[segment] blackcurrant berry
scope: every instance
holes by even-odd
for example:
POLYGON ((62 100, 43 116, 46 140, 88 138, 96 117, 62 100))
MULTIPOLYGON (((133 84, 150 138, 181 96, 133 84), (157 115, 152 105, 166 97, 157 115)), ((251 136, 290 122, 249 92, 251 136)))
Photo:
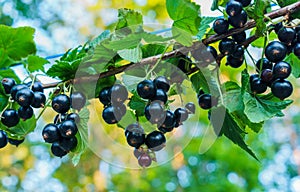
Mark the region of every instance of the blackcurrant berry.
POLYGON ((16 85, 16 83, 14 79, 12 78, 6 78, 2 79, 2 84, 4 88, 4 90, 6 94, 10 94, 12 87, 16 85))
POLYGON ((236 58, 242 58, 244 55, 244 50, 243 46, 239 45, 235 45, 235 51, 230 55, 236 58))
POLYGON ((46 95, 45 97, 44 93, 40 92, 34 92, 33 100, 32 101, 31 106, 35 108, 40 108, 45 106, 46 99, 46 95))
POLYGON ((67 120, 71 120, 75 122, 77 125, 80 121, 80 118, 78 114, 76 113, 71 113, 69 114, 68 114, 66 118, 67 120))
MULTIPOLYGON (((174 128, 176 121, 176 117, 172 111, 168 110, 166 112, 165 119, 162 125, 160 126, 168 129, 174 128)), ((183 118, 185 118, 184 116, 183 118)))
POLYGON ((34 82, 33 86, 31 88, 32 91, 35 92, 42 92, 43 94, 44 90, 43 86, 41 82, 34 82))
POLYGON ((218 47, 220 52, 223 54, 228 55, 228 54, 232 54, 234 51, 235 47, 235 43, 232 39, 224 38, 226 39, 222 39, 220 42, 218 47))
POLYGON ((276 34, 277 34, 279 30, 283 27, 283 23, 281 22, 278 23, 274 25, 274 30, 276 34))
POLYGON ((256 71, 259 72, 260 70, 271 69, 273 68, 273 64, 267 59, 265 58, 261 58, 263 59, 259 59, 256 63, 256 71))
POLYGON ((14 85, 11 89, 11 92, 10 92, 12 99, 16 100, 16 95, 18 91, 25 88, 28 89, 28 87, 24 84, 16 84, 18 85, 14 85))
POLYGON ((250 5, 251 1, 252 0, 235 0, 241 3, 243 7, 246 7, 250 5))
POLYGON ((24 137, 23 139, 18 139, 8 138, 8 142, 12 145, 13 145, 17 147, 25 141, 24 137))
POLYGON ((261 78, 262 82, 263 82, 269 86, 270 86, 273 81, 274 77, 273 79, 273 71, 270 69, 264 69, 261 74, 261 78))
POLYGON ((99 95, 99 99, 102 104, 106 106, 111 102, 110 87, 105 87, 107 88, 103 88, 100 92, 99 95))
POLYGON ((161 89, 156 89, 156 94, 152 99, 151 97, 151 101, 160 101, 164 103, 166 103, 168 99, 168 97, 165 91, 161 89))
POLYGON ((278 41, 274 41, 270 43, 269 43, 266 48, 265 51, 265 55, 268 60, 272 62, 275 62, 282 61, 285 57, 287 53, 287 47, 282 43, 278 41))
POLYGON ((153 82, 157 89, 161 89, 165 91, 166 92, 168 92, 170 87, 170 82, 167 78, 163 76, 158 76, 160 77, 156 77, 153 82))
POLYGON ((69 111, 70 107, 71 104, 70 99, 67 95, 63 94, 58 94, 60 95, 55 96, 52 101, 52 107, 56 112, 61 113, 65 113, 69 111))
POLYGON ((254 74, 250 75, 250 82, 251 82, 260 78, 259 74, 254 74))
POLYGON ((294 29, 293 28, 289 28, 283 27, 278 31, 277 36, 278 34, 278 39, 282 42, 283 42, 287 44, 291 44, 294 40, 296 37, 296 33, 294 29))
POLYGON ((131 146, 137 148, 138 148, 143 144, 145 143, 145 135, 142 129, 140 132, 140 130, 136 130, 134 131, 129 131, 126 137, 127 143, 131 146))
POLYGON ((231 25, 236 28, 240 28, 244 26, 246 24, 247 20, 247 13, 243 10, 241 13, 241 14, 234 16, 230 16, 228 19, 228 20, 230 24, 231 25))
POLYGON ((51 151, 53 155, 61 158, 62 157, 68 154, 67 153, 62 147, 61 147, 59 142, 55 141, 57 142, 52 143, 51 147, 51 151))
POLYGON ((55 123, 53 124, 58 124, 66 120, 67 116, 67 114, 57 114, 55 117, 53 122, 55 123))
POLYGON ((72 137, 74 137, 78 131, 77 127, 74 121, 72 120, 65 120, 59 127, 59 129, 61 136, 69 138, 72 137))
POLYGON ((146 153, 144 153, 140 155, 138 159, 138 162, 141 167, 146 168, 144 167, 149 167, 151 165, 152 161, 151 157, 146 153))
POLYGON ((178 108, 174 111, 175 119, 176 117, 176 122, 179 124, 181 124, 188 119, 188 111, 186 109, 182 108, 178 108))
POLYGON ((163 133, 159 131, 154 131, 150 133, 146 136, 146 138, 145 143, 149 149, 153 150, 154 151, 158 151, 165 147, 166 139, 163 133))
POLYGON ((282 100, 288 97, 292 94, 293 90, 293 88, 292 84, 288 81, 284 79, 278 79, 272 83, 271 90, 273 94, 273 95, 282 100))
POLYGON ((274 78, 279 78, 284 79, 288 77, 291 73, 291 68, 290 64, 284 61, 280 61, 274 65, 273 70, 273 74, 274 78))
POLYGON ((300 58, 300 43, 296 43, 293 50, 294 54, 299 58, 300 58))
POLYGON ((73 109, 80 110, 85 106, 86 102, 86 97, 83 93, 79 92, 73 92, 70 96, 71 106, 73 109))
POLYGON ((28 106, 30 107, 23 107, 21 106, 18 110, 18 114, 21 119, 25 120, 30 119, 33 115, 33 111, 32 107, 28 106))
POLYGON ((20 90, 16 93, 16 99, 17 103, 21 106, 26 107, 30 106, 33 100, 34 95, 33 90, 32 92, 29 88, 25 88, 20 90))
POLYGON ((125 105, 123 103, 119 103, 116 105, 112 105, 115 109, 115 113, 116 111, 115 115, 116 119, 121 120, 122 118, 126 113, 126 109, 127 109, 125 105))
POLYGON ((254 94, 258 94, 263 93, 267 90, 267 85, 259 78, 257 79, 252 80, 254 81, 250 81, 250 84, 251 90, 254 94))
POLYGON ((159 102, 151 102, 151 104, 145 107, 145 117, 153 124, 161 124, 163 121, 165 117, 165 113, 164 109, 159 102))
POLYGON ((244 31, 233 35, 232 34, 232 38, 239 44, 243 43, 246 39, 246 34, 244 31))
POLYGON ((244 56, 242 55, 241 57, 237 58, 231 55, 230 55, 228 56, 227 57, 227 61, 226 65, 228 65, 234 68, 239 68, 244 62, 244 56))
POLYGON ((62 138, 59 142, 60 147, 64 150, 64 151, 69 152, 74 149, 75 149, 78 143, 78 141, 76 137, 74 136, 75 137, 67 138, 62 138))
POLYGON ((225 9, 227 14, 230 16, 235 16, 240 15, 242 10, 243 10, 242 4, 239 2, 234 0, 230 0, 226 5, 225 9))
POLYGON ((2 113, 1 120, 2 124, 8 127, 12 127, 17 125, 18 124, 20 119, 16 110, 12 109, 7 109, 2 113))
POLYGON ((214 98, 211 98, 213 97, 209 94, 204 94, 198 97, 198 103, 201 108, 207 110, 205 109, 210 109, 211 107, 216 105, 216 102, 214 98))
POLYGON ((110 96, 111 94, 111 102, 114 103, 123 103, 128 97, 128 93, 126 87, 120 84, 115 84, 115 85, 111 87, 110 92, 111 90, 110 96))
POLYGON ((0 130, 0 148, 4 148, 7 144, 8 143, 7 138, 7 137, 6 133, 2 130, 0 130))
POLYGON ((140 150, 135 148, 133 154, 134 152, 134 155, 137 159, 143 154, 140 150))
POLYGON ((42 132, 42 136, 45 141, 45 142, 52 143, 56 141, 60 140, 61 136, 59 130, 59 128, 54 124, 47 124, 44 128, 42 132))
POLYGON ((143 81, 139 83, 138 83, 137 87, 137 91, 140 97, 145 99, 149 99, 154 97, 156 93, 156 87, 153 82, 154 81, 149 80, 145 80, 143 81))
POLYGON ((216 61, 217 56, 217 52, 215 48, 211 46, 207 46, 207 47, 203 45, 204 46, 200 46, 199 48, 192 52, 193 57, 197 60, 197 64, 198 68, 206 67, 210 64, 216 61))
POLYGON ((187 110, 189 114, 195 114, 195 104, 191 102, 190 102, 186 104, 185 107, 187 110))
POLYGON ((102 117, 105 122, 109 124, 113 124, 117 123, 121 120, 115 107, 111 106, 109 106, 105 108, 102 113, 102 117))
POLYGON ((143 132, 144 134, 144 129, 138 124, 137 123, 133 123, 133 124, 128 125, 125 130, 125 134, 126 138, 128 134, 130 132, 143 132))
POLYGON ((222 18, 218 18, 220 19, 216 19, 213 24, 213 30, 218 34, 223 34, 227 32, 229 27, 229 25, 228 21, 222 18))
POLYGON ((197 95, 197 97, 201 96, 202 95, 206 93, 201 89, 200 89, 197 95))

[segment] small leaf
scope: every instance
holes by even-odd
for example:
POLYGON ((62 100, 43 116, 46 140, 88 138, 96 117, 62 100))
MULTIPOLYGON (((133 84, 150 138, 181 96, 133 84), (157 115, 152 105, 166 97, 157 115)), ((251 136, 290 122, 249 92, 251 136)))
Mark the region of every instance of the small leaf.
POLYGON ((10 58, 9 57, 3 48, 0 48, 0 68, 6 68, 13 64, 15 62, 10 58))
POLYGON ((98 36, 92 40, 89 44, 90 47, 94 48, 99 45, 100 45, 101 42, 106 39, 110 36, 110 31, 108 30, 103 31, 99 36, 98 36))
POLYGON ((133 10, 124 8, 118 10, 118 22, 115 29, 118 30, 125 28, 129 28, 131 31, 132 32, 138 32, 142 31, 143 18, 141 14, 133 10))
POLYGON ((142 51, 142 58, 145 58, 153 56, 164 53, 165 47, 164 45, 152 44, 146 44, 141 47, 142 51))
POLYGON ((246 69, 242 71, 242 81, 241 79, 242 85, 241 90, 242 96, 245 92, 249 92, 250 88, 249 82, 250 80, 250 76, 247 70, 248 69, 246 69))
POLYGON ((285 61, 289 63, 291 65, 292 69, 292 73, 294 77, 299 78, 300 76, 300 64, 299 60, 300 60, 294 53, 290 53, 285 59, 285 61))
POLYGON ((29 55, 27 59, 28 65, 28 69, 30 72, 34 72, 40 70, 43 72, 45 72, 44 67, 45 64, 49 63, 49 61, 45 59, 38 56, 36 56, 30 55, 30 57, 29 55))
POLYGON ((147 102, 140 98, 137 94, 138 93, 134 93, 134 94, 130 99, 130 101, 128 105, 132 110, 134 110, 137 116, 143 116, 144 114, 144 112, 147 102))
POLYGON ((175 38, 175 40, 184 46, 190 47, 193 43, 193 36, 188 32, 180 28, 174 27, 172 29, 172 33, 175 38))
POLYGON ((213 73, 207 69, 201 69, 201 70, 191 76, 190 80, 191 80, 194 89, 197 93, 201 87, 205 93, 210 93, 215 96, 218 96, 219 94, 218 88, 217 81, 213 73))
POLYGON ((137 62, 141 61, 142 57, 142 51, 140 47, 138 45, 138 47, 131 49, 127 49, 121 50, 117 52, 121 58, 122 57, 125 60, 136 63, 137 62))
POLYGON ((207 31, 208 28, 210 28, 209 24, 213 22, 216 18, 217 17, 202 17, 201 20, 200 26, 198 32, 197 37, 199 40, 203 40, 202 39, 207 31))

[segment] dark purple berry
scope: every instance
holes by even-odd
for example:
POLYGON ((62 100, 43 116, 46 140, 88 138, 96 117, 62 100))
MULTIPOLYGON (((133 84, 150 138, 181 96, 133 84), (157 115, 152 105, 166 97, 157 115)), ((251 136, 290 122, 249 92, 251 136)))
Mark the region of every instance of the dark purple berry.
POLYGON ((59 129, 61 136, 68 138, 73 137, 74 137, 78 131, 78 129, 75 122, 72 120, 65 120, 64 123, 63 121, 59 127, 59 129))
POLYGON ((105 87, 107 88, 102 89, 99 94, 99 99, 102 104, 106 106, 110 104, 111 100, 110 101, 111 97, 110 93, 110 87, 105 87))
POLYGON ((272 71, 273 65, 268 59, 264 58, 261 59, 259 59, 256 63, 256 71, 259 72, 261 70, 267 69, 271 69, 272 71))
POLYGON ((0 148, 4 148, 7 144, 8 143, 7 138, 7 137, 6 133, 2 130, 0 130, 0 148))
POLYGON ((188 119, 188 111, 186 109, 182 108, 178 108, 174 111, 175 119, 176 117, 176 122, 180 124, 188 119))
POLYGON ((300 58, 300 43, 296 43, 293 50, 294 54, 299 58, 300 58))
POLYGON ((54 124, 47 124, 44 128, 42 132, 42 136, 45 141, 45 142, 52 143, 59 140, 61 137, 59 130, 59 128, 54 124))
POLYGON ((256 78, 251 81, 250 79, 250 86, 251 90, 254 94, 258 94, 263 93, 267 90, 267 86, 260 78, 256 78))
POLYGON ((123 103, 128 97, 128 93, 126 87, 120 84, 116 84, 112 86, 110 90, 111 102, 114 103, 123 103))
POLYGON ((216 19, 213 24, 213 27, 212 27, 214 31, 218 34, 223 34, 227 32, 229 27, 229 25, 228 21, 222 18, 218 18, 220 19, 216 19))
POLYGON ((51 151, 53 155, 61 158, 62 157, 68 154, 67 153, 62 147, 61 147, 59 142, 55 141, 57 142, 52 143, 51 147, 51 151))
POLYGON ((185 107, 187 110, 189 114, 195 114, 195 104, 191 102, 190 102, 186 104, 185 107))
POLYGON ((18 110, 18 114, 21 119, 24 120, 30 119, 33 115, 33 111, 32 107, 28 106, 30 107, 23 107, 21 106, 18 110))
POLYGON ((61 113, 65 113, 69 111, 71 104, 70 98, 66 95, 64 94, 60 94, 56 96, 55 96, 52 101, 52 107, 56 112, 61 113))
POLYGON ((79 92, 73 92, 70 96, 71 107, 72 107, 73 109, 80 110, 85 106, 86 102, 86 97, 83 93, 79 92))
POLYGON ((17 125, 18 124, 20 119, 16 110, 12 109, 7 109, 2 113, 1 120, 2 124, 8 127, 12 127, 17 125))
POLYGON ((232 38, 239 44, 243 43, 246 39, 246 34, 244 31, 233 35, 232 34, 232 38))
POLYGON ((111 106, 109 106, 105 108, 102 113, 102 117, 105 122, 109 124, 113 124, 118 123, 121 119, 118 112, 115 107, 111 106))
POLYGON ((137 87, 137 91, 140 97, 145 99, 149 99, 154 97, 156 93, 156 87, 153 82, 154 81, 149 80, 145 80, 143 81, 139 83, 138 83, 137 87))
POLYGON ((16 99, 17 103, 21 106, 26 107, 30 106, 33 101, 34 95, 33 90, 32 92, 29 88, 25 88, 20 90, 16 93, 16 99))
POLYGON ((80 121, 80 118, 78 114, 76 113, 71 113, 69 114, 68 114, 66 118, 67 120, 71 120, 75 122, 77 125, 80 121))
POLYGON ((165 112, 164 109, 159 102, 151 102, 151 104, 146 106, 145 109, 145 117, 153 124, 161 124, 163 121, 165 116, 165 112))
POLYGON ((136 131, 129 131, 126 137, 127 143, 131 146, 137 148, 138 148, 143 144, 145 143, 145 134, 142 129, 141 131, 138 130, 134 130, 136 131))
POLYGON ((224 38, 226 39, 222 39, 220 42, 218 48, 219 46, 219 50, 221 53, 226 55, 231 54, 234 52, 235 48, 235 43, 232 39, 224 38))
POLYGON ((66 120, 67 116, 67 114, 57 114, 55 117, 53 122, 55 123, 53 124, 58 124, 66 120))
POLYGON ((25 88, 25 89, 29 89, 28 88, 25 84, 16 84, 18 85, 14 85, 11 89, 11 92, 10 93, 13 100, 16 100, 16 95, 18 91, 25 88))
POLYGON ((227 57, 227 61, 226 65, 228 65, 234 68, 239 68, 244 62, 244 56, 242 55, 241 57, 237 58, 231 55, 230 55, 228 56, 227 57))
POLYGON ((284 79, 278 79, 272 83, 271 90, 273 94, 273 95, 282 100, 288 97, 292 94, 293 90, 293 88, 292 84, 288 81, 284 79))
POLYGON ((240 15, 242 10, 243 10, 243 7, 241 3, 237 1, 233 0, 230 0, 226 5, 225 9, 227 14, 230 16, 235 16, 240 15))
POLYGON ((4 88, 4 90, 6 94, 10 94, 12 87, 16 85, 16 83, 14 79, 12 78, 6 78, 2 79, 2 84, 4 88))
POLYGON ((279 78, 284 79, 288 77, 291 73, 291 68, 290 64, 284 61, 280 61, 274 65, 273 70, 273 74, 274 78, 279 78))
POLYGON ((152 99, 151 97, 151 101, 160 101, 164 103, 166 103, 168 99, 168 97, 165 91, 161 89, 156 89, 156 94, 152 99))
POLYGON ((64 150, 64 151, 69 152, 74 149, 75 149, 78 143, 78 141, 76 137, 74 136, 75 137, 67 138, 62 138, 59 142, 60 147, 64 150))
POLYGON ((230 24, 231 25, 236 28, 241 28, 246 24, 247 20, 247 13, 243 10, 241 13, 241 14, 234 16, 230 16, 228 19, 228 20, 230 24))
POLYGON ((44 90, 43 86, 41 82, 34 82, 33 86, 31 88, 32 91, 35 92, 42 92, 43 94, 44 90))
POLYGON ((166 112, 165 119, 162 125, 160 126, 168 129, 174 128, 176 121, 176 117, 172 111, 168 110, 166 112))
POLYGON ((146 153, 144 153, 140 155, 138 159, 138 162, 141 167, 145 168, 150 166, 152 162, 152 160, 150 156, 146 153))
POLYGON ((154 131, 150 133, 146 136, 146 138, 145 143, 149 149, 153 150, 154 151, 158 151, 165 147, 166 139, 163 133, 159 131, 154 131))
POLYGON ((44 93, 40 92, 34 92, 33 100, 32 101, 31 106, 35 108, 43 108, 45 105, 46 99, 46 95, 45 97, 44 93))
POLYGON ((170 82, 167 78, 163 76, 158 76, 160 77, 156 77, 153 82, 157 89, 160 89, 165 90, 163 91, 167 93, 169 90, 170 86, 170 82))
POLYGON ((261 78, 262 82, 263 82, 269 86, 270 86, 273 81, 274 77, 273 79, 273 71, 270 69, 264 69, 261 74, 261 78))
POLYGON ((294 29, 293 28, 289 28, 283 27, 278 31, 277 36, 278 34, 278 39, 282 42, 287 44, 291 44, 295 39, 296 37, 296 33, 294 29))
POLYGON ((287 51, 287 47, 282 43, 278 41, 274 41, 270 43, 269 43, 266 48, 265 51, 265 55, 268 60, 272 62, 276 62, 281 61, 286 57, 287 51))
POLYGON ((25 141, 24 137, 23 139, 18 139, 8 138, 8 142, 12 145, 13 145, 17 147, 25 141))
POLYGON ((205 109, 210 109, 211 107, 216 105, 217 104, 215 99, 213 98, 212 97, 210 94, 202 94, 202 95, 198 97, 198 103, 201 108, 207 110, 205 109))

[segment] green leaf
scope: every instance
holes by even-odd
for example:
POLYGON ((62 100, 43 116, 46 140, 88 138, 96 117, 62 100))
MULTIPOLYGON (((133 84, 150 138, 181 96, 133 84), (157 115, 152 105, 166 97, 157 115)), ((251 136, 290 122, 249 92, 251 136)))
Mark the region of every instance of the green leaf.
POLYGON ((243 112, 244 111, 236 111, 232 113, 231 113, 234 118, 236 122, 242 126, 246 126, 250 128, 252 130, 257 133, 263 128, 264 122, 255 123, 251 122, 243 112))
POLYGON ((282 110, 292 103, 292 101, 290 100, 286 100, 282 101, 276 98, 271 94, 266 96, 258 96, 254 97, 248 93, 245 93, 243 97, 243 101, 245 106, 245 108, 244 112, 250 121, 254 123, 259 123, 261 122, 269 119, 276 116, 281 116, 283 115, 281 111, 282 110))
POLYGON ((241 79, 242 85, 241 90, 242 96, 245 92, 249 92, 250 88, 249 84, 250 78, 250 76, 247 70, 248 69, 246 69, 242 71, 242 81, 241 79))
POLYGON ((143 116, 144 114, 144 110, 146 106, 147 102, 139 97, 136 92, 135 94, 134 92, 134 94, 130 99, 130 101, 128 105, 132 110, 134 110, 137 116, 143 116))
POLYGON ((138 67, 137 71, 135 71, 135 69, 127 71, 131 73, 126 73, 122 75, 122 80, 127 89, 131 92, 132 92, 137 89, 137 84, 145 79, 145 75, 146 75, 145 71, 140 71, 138 67), (135 76, 134 72, 140 73, 143 76, 135 76))
POLYGON ((30 55, 30 57, 29 55, 27 59, 28 65, 28 69, 30 72, 34 72, 40 70, 43 72, 45 72, 44 67, 45 64, 49 63, 49 61, 45 59, 38 56, 36 56, 30 55))
POLYGON ((86 106, 85 108, 82 109, 78 114, 80 118, 80 122, 78 125, 78 134, 76 135, 78 142, 77 146, 74 150, 74 155, 72 159, 72 162, 75 167, 79 162, 80 160, 80 158, 83 153, 87 148, 88 144, 88 125, 89 117, 90 113, 86 106))
POLYGON ((227 91, 223 94, 224 104, 228 111, 231 113, 235 111, 243 111, 244 107, 243 100, 241 92, 241 91, 240 87, 239 89, 235 89, 233 90, 227 91))
POLYGON ((142 51, 142 58, 145 58, 153 56, 164 53, 165 47, 164 45, 152 44, 146 44, 141 47, 142 51))
POLYGON ((214 75, 210 70, 206 69, 201 69, 196 73, 192 75, 190 79, 192 83, 194 89, 197 93, 201 87, 205 93, 210 93, 215 96, 219 95, 217 81, 214 75))
POLYGON ((142 57, 142 51, 140 47, 138 45, 138 47, 131 49, 127 49, 121 50, 117 52, 121 58, 122 57, 125 60, 136 63, 137 62, 141 61, 142 57))
POLYGON ((16 60, 20 60, 25 57, 36 52, 36 47, 34 41, 34 36, 33 36, 35 31, 33 28, 29 27, 23 27, 13 28, 8 26, 2 25, 0 25, 0 49, 4 50, 5 52, 11 59, 16 60))
POLYGON ((213 0, 212 7, 211 5, 211 10, 214 11, 218 9, 218 0, 213 0))
POLYGON ((2 94, 0 94, 0 111, 4 111, 3 110, 6 106, 8 103, 9 96, 8 98, 6 95, 2 94))
POLYGON ((100 45, 101 42, 106 39, 110 36, 110 31, 108 30, 103 31, 99 36, 98 36, 92 40, 89 44, 90 47, 94 48, 99 45, 100 45))
POLYGON ((200 26, 198 30, 197 38, 200 40, 202 40, 202 39, 206 33, 208 28, 210 28, 209 24, 213 22, 216 18, 217 17, 202 17, 201 20, 200 26))
POLYGON ((172 33, 175 38, 175 40, 184 46, 191 46, 193 43, 193 36, 188 32, 180 28, 174 27, 172 27, 172 33))
POLYGON ((291 65, 292 69, 292 73, 294 77, 299 78, 300 76, 300 61, 299 63, 300 58, 297 57, 294 53, 290 53, 285 59, 285 61, 289 63, 291 65))
POLYGON ((0 48, 0 68, 5 68, 13 64, 13 60, 10 58, 9 57, 3 48, 0 48))
POLYGON ((36 126, 36 120, 34 116, 32 118, 25 120, 27 121, 20 120, 20 121, 16 126, 8 128, 7 128, 4 130, 10 134, 14 135, 14 137, 19 137, 23 138, 28 134, 34 130, 36 126))
POLYGON ((142 28, 143 22, 143 18, 141 14, 133 10, 132 10, 124 8, 118 10, 118 22, 115 29, 118 30, 125 28, 129 28, 131 31, 132 32, 139 32, 143 30, 142 28))
MULTIPOLYGON (((262 48, 264 47, 264 42, 265 36, 263 36, 259 38, 251 43, 251 45, 255 47, 262 48)), ((275 32, 271 32, 269 35, 269 40, 270 42, 276 39, 277 39, 277 34, 275 32)), ((256 30, 251 30, 250 34, 251 36, 254 35, 256 30)))

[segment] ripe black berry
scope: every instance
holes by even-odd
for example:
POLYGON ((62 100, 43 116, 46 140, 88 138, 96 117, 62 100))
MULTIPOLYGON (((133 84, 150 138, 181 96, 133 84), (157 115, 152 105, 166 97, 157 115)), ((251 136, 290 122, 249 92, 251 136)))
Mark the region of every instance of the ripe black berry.
POLYGON ((231 16, 228 18, 228 22, 231 23, 229 24, 236 28, 240 28, 244 26, 246 24, 247 20, 247 14, 243 9, 241 13, 241 14, 235 16, 231 16))
POLYGON ((251 82, 260 78, 259 75, 260 74, 253 74, 251 75, 250 76, 250 82, 251 82))
POLYGON ((152 99, 151 97, 151 101, 156 101, 154 100, 160 101, 164 103, 166 103, 168 99, 168 97, 165 91, 161 89, 156 89, 156 94, 152 99))
POLYGON ((142 127, 138 124, 137 123, 133 123, 133 124, 128 125, 125 130, 125 134, 126 138, 128 134, 130 132, 144 132, 142 127))
POLYGON ((294 54, 299 58, 300 58, 300 43, 296 43, 293 50, 294 54))
POLYGON ((232 54, 234 51, 235 47, 235 43, 232 39, 224 38, 226 39, 222 39, 220 42, 218 47, 220 52, 223 54, 228 55, 228 54, 232 54))
POLYGON ((21 106, 27 107, 30 106, 33 100, 34 95, 32 91, 28 88, 26 88, 19 90, 16 94, 16 99, 17 103, 21 106))
POLYGON ((243 10, 242 4, 240 2, 233 0, 229 1, 226 5, 226 9, 225 7, 226 13, 230 16, 235 16, 240 15, 242 10, 243 10))
POLYGON ((293 28, 289 28, 283 27, 278 31, 277 36, 278 34, 278 39, 282 42, 283 42, 287 44, 291 44, 294 40, 296 37, 296 33, 294 29, 293 28))
POLYGON ((242 58, 244 55, 244 50, 243 46, 239 45, 235 45, 235 49, 234 53, 233 53, 230 55, 236 58, 242 58))
POLYGON ((229 25, 228 21, 222 18, 218 18, 220 19, 216 19, 213 24, 213 30, 218 34, 223 34, 227 32, 229 27, 229 25))
POLYGON ((52 101, 52 107, 56 112, 60 113, 64 113, 68 112, 69 108, 70 110, 70 106, 71 104, 70 99, 67 95, 63 94, 58 94, 60 95, 55 96, 52 101))
POLYGON ((7 137, 6 133, 2 130, 0 130, 0 148, 4 148, 7 144, 8 143, 7 138, 7 137))
POLYGON ((210 64, 216 61, 217 56, 217 52, 215 48, 211 46, 207 46, 206 48, 203 44, 203 46, 200 46, 199 48, 192 52, 193 57, 197 60, 197 65, 199 68, 206 67, 210 64))
POLYGON ((170 82, 167 78, 163 76, 158 76, 160 77, 156 77, 153 82, 157 89, 161 89, 165 91, 166 92, 168 92, 170 87, 170 82))
POLYGON ((80 118, 78 114, 76 113, 71 113, 69 114, 68 114, 66 118, 67 120, 71 120, 75 122, 77 125, 80 121, 80 118))
POLYGON ((169 129, 174 128, 176 121, 176 117, 172 111, 168 110, 166 112, 165 119, 162 125, 161 126, 161 127, 169 129))
POLYGON ((151 157, 146 153, 144 153, 140 155, 138 159, 138 162, 141 167, 146 168, 144 167, 149 167, 151 165, 152 161, 151 157))
POLYGON ((7 109, 2 113, 1 120, 2 124, 8 127, 12 127, 17 125, 18 124, 20 119, 16 110, 12 109, 7 109))
POLYGON ((71 107, 74 109, 79 110, 83 108, 85 106, 86 102, 86 97, 83 93, 79 92, 73 92, 70 96, 71 107))
POLYGON ((65 156, 67 153, 60 145, 61 144, 57 141, 53 143, 52 143, 51 147, 51 151, 54 156, 61 157, 65 156))
POLYGON ((11 90, 14 85, 16 85, 16 83, 14 79, 12 78, 5 78, 3 79, 2 80, 2 84, 4 88, 4 90, 6 94, 10 94, 11 90))
POLYGON ((57 114, 55 117, 53 122, 55 123, 53 124, 58 124, 66 120, 67 116, 67 114, 57 114))
POLYGON ((273 94, 273 95, 282 100, 288 97, 292 94, 293 90, 293 88, 292 84, 288 81, 284 79, 278 79, 272 83, 271 90, 273 94))
POLYGON ((143 154, 140 150, 135 148, 133 154, 134 152, 134 155, 137 159, 143 154))
POLYGON ((195 114, 195 104, 191 102, 190 102, 186 104, 185 107, 187 110, 189 114, 195 114))
POLYGON ((153 82, 154 81, 149 80, 145 80, 143 81, 139 83, 138 83, 137 87, 137 91, 140 97, 145 99, 149 99, 155 96, 156 92, 156 87, 153 82))
POLYGON ((144 130, 137 130, 133 131, 129 131, 127 134, 126 139, 128 144, 133 147, 138 148, 143 144, 145 143, 145 135, 143 131, 144 130))
POLYGON ((11 92, 10 92, 12 99, 16 100, 16 93, 20 90, 25 88, 28 89, 28 87, 26 85, 22 84, 16 84, 18 85, 14 85, 11 89, 11 92))
POLYGON ((42 132, 42 136, 45 141, 45 142, 52 143, 59 140, 61 137, 59 130, 59 128, 54 124, 49 124, 45 126, 42 132))
POLYGON ((256 63, 256 71, 259 72, 261 70, 267 69, 271 69, 273 68, 273 64, 267 59, 265 58, 261 58, 263 59, 259 59, 256 63))
POLYGON ((145 117, 153 124, 161 124, 163 121, 165 116, 165 112, 163 107, 161 106, 159 102, 151 102, 151 104, 145 107, 145 117))
POLYGON ((120 121, 121 120, 115 107, 111 106, 109 106, 105 108, 102 113, 102 117, 106 123, 110 124, 114 124, 120 121))
POLYGON ((146 138, 145 143, 149 149, 153 150, 154 151, 158 151, 165 147, 166 138, 165 137, 163 133, 159 131, 154 131, 150 133, 146 136, 146 138))
POLYGON ((268 60, 272 62, 275 62, 282 61, 285 57, 287 53, 287 47, 282 43, 278 41, 274 41, 270 43, 269 43, 266 48, 265 51, 265 55, 268 60))
POLYGON ((258 94, 263 93, 267 90, 267 86, 260 78, 256 78, 251 81, 250 79, 250 86, 251 90, 254 94, 258 94))
POLYGON ((241 3, 243 7, 246 7, 250 5, 251 1, 252 0, 235 0, 241 3))
POLYGON ((123 103, 128 97, 128 93, 126 87, 120 84, 114 84, 116 85, 112 86, 110 90, 111 100, 112 103, 123 103))
POLYGON ((24 138, 20 140, 11 138, 8 138, 8 142, 12 145, 13 145, 17 147, 25 141, 25 139, 24 138))
POLYGON ((198 97, 198 102, 199 106, 203 109, 210 109, 211 107, 216 105, 215 101, 210 94, 203 94, 198 97))
POLYGON ((177 108, 174 112, 174 113, 176 120, 177 123, 180 124, 188 119, 188 111, 186 109, 182 108, 177 108))
POLYGON ((234 68, 239 68, 244 62, 244 56, 242 55, 241 57, 237 58, 231 55, 230 55, 228 56, 227 57, 227 61, 226 65, 228 65, 234 68))
POLYGON ((275 33, 279 33, 278 32, 283 26, 283 24, 284 23, 280 22, 274 25, 274 29, 275 33))
POLYGON ((269 86, 270 86, 273 81, 274 77, 273 79, 273 71, 270 69, 264 69, 261 74, 261 78, 262 82, 263 82, 269 86))
POLYGON ((59 129, 61 136, 69 138, 72 137, 74 137, 78 131, 77 127, 74 121, 72 120, 65 120, 59 127, 59 129))
POLYGON ((273 74, 274 78, 279 78, 284 79, 288 77, 291 73, 291 68, 290 64, 284 61, 279 61, 281 62, 276 63, 273 68, 273 74))
POLYGON ((46 95, 45 97, 44 93, 40 92, 34 92, 33 99, 31 105, 32 107, 36 108, 40 108, 45 106, 46 99, 46 95))
POLYGON ((43 94, 44 90, 43 86, 41 82, 34 82, 33 86, 31 88, 32 91, 35 92, 42 92, 43 94))
POLYGON ((243 32, 232 35, 232 38, 239 44, 243 43, 246 39, 246 34, 243 30, 243 32))
POLYGON ((74 136, 75 137, 67 138, 62 138, 59 142, 60 147, 65 151, 68 152, 76 148, 76 147, 78 143, 78 141, 76 137, 74 136))
POLYGON ((102 104, 106 106, 107 105, 112 101, 110 101, 111 97, 110 92, 110 87, 105 87, 107 88, 103 88, 100 92, 99 95, 99 99, 102 104))
POLYGON ((18 114, 21 119, 25 120, 30 119, 33 115, 33 111, 32 107, 28 106, 30 107, 23 107, 21 106, 18 110, 18 114))

